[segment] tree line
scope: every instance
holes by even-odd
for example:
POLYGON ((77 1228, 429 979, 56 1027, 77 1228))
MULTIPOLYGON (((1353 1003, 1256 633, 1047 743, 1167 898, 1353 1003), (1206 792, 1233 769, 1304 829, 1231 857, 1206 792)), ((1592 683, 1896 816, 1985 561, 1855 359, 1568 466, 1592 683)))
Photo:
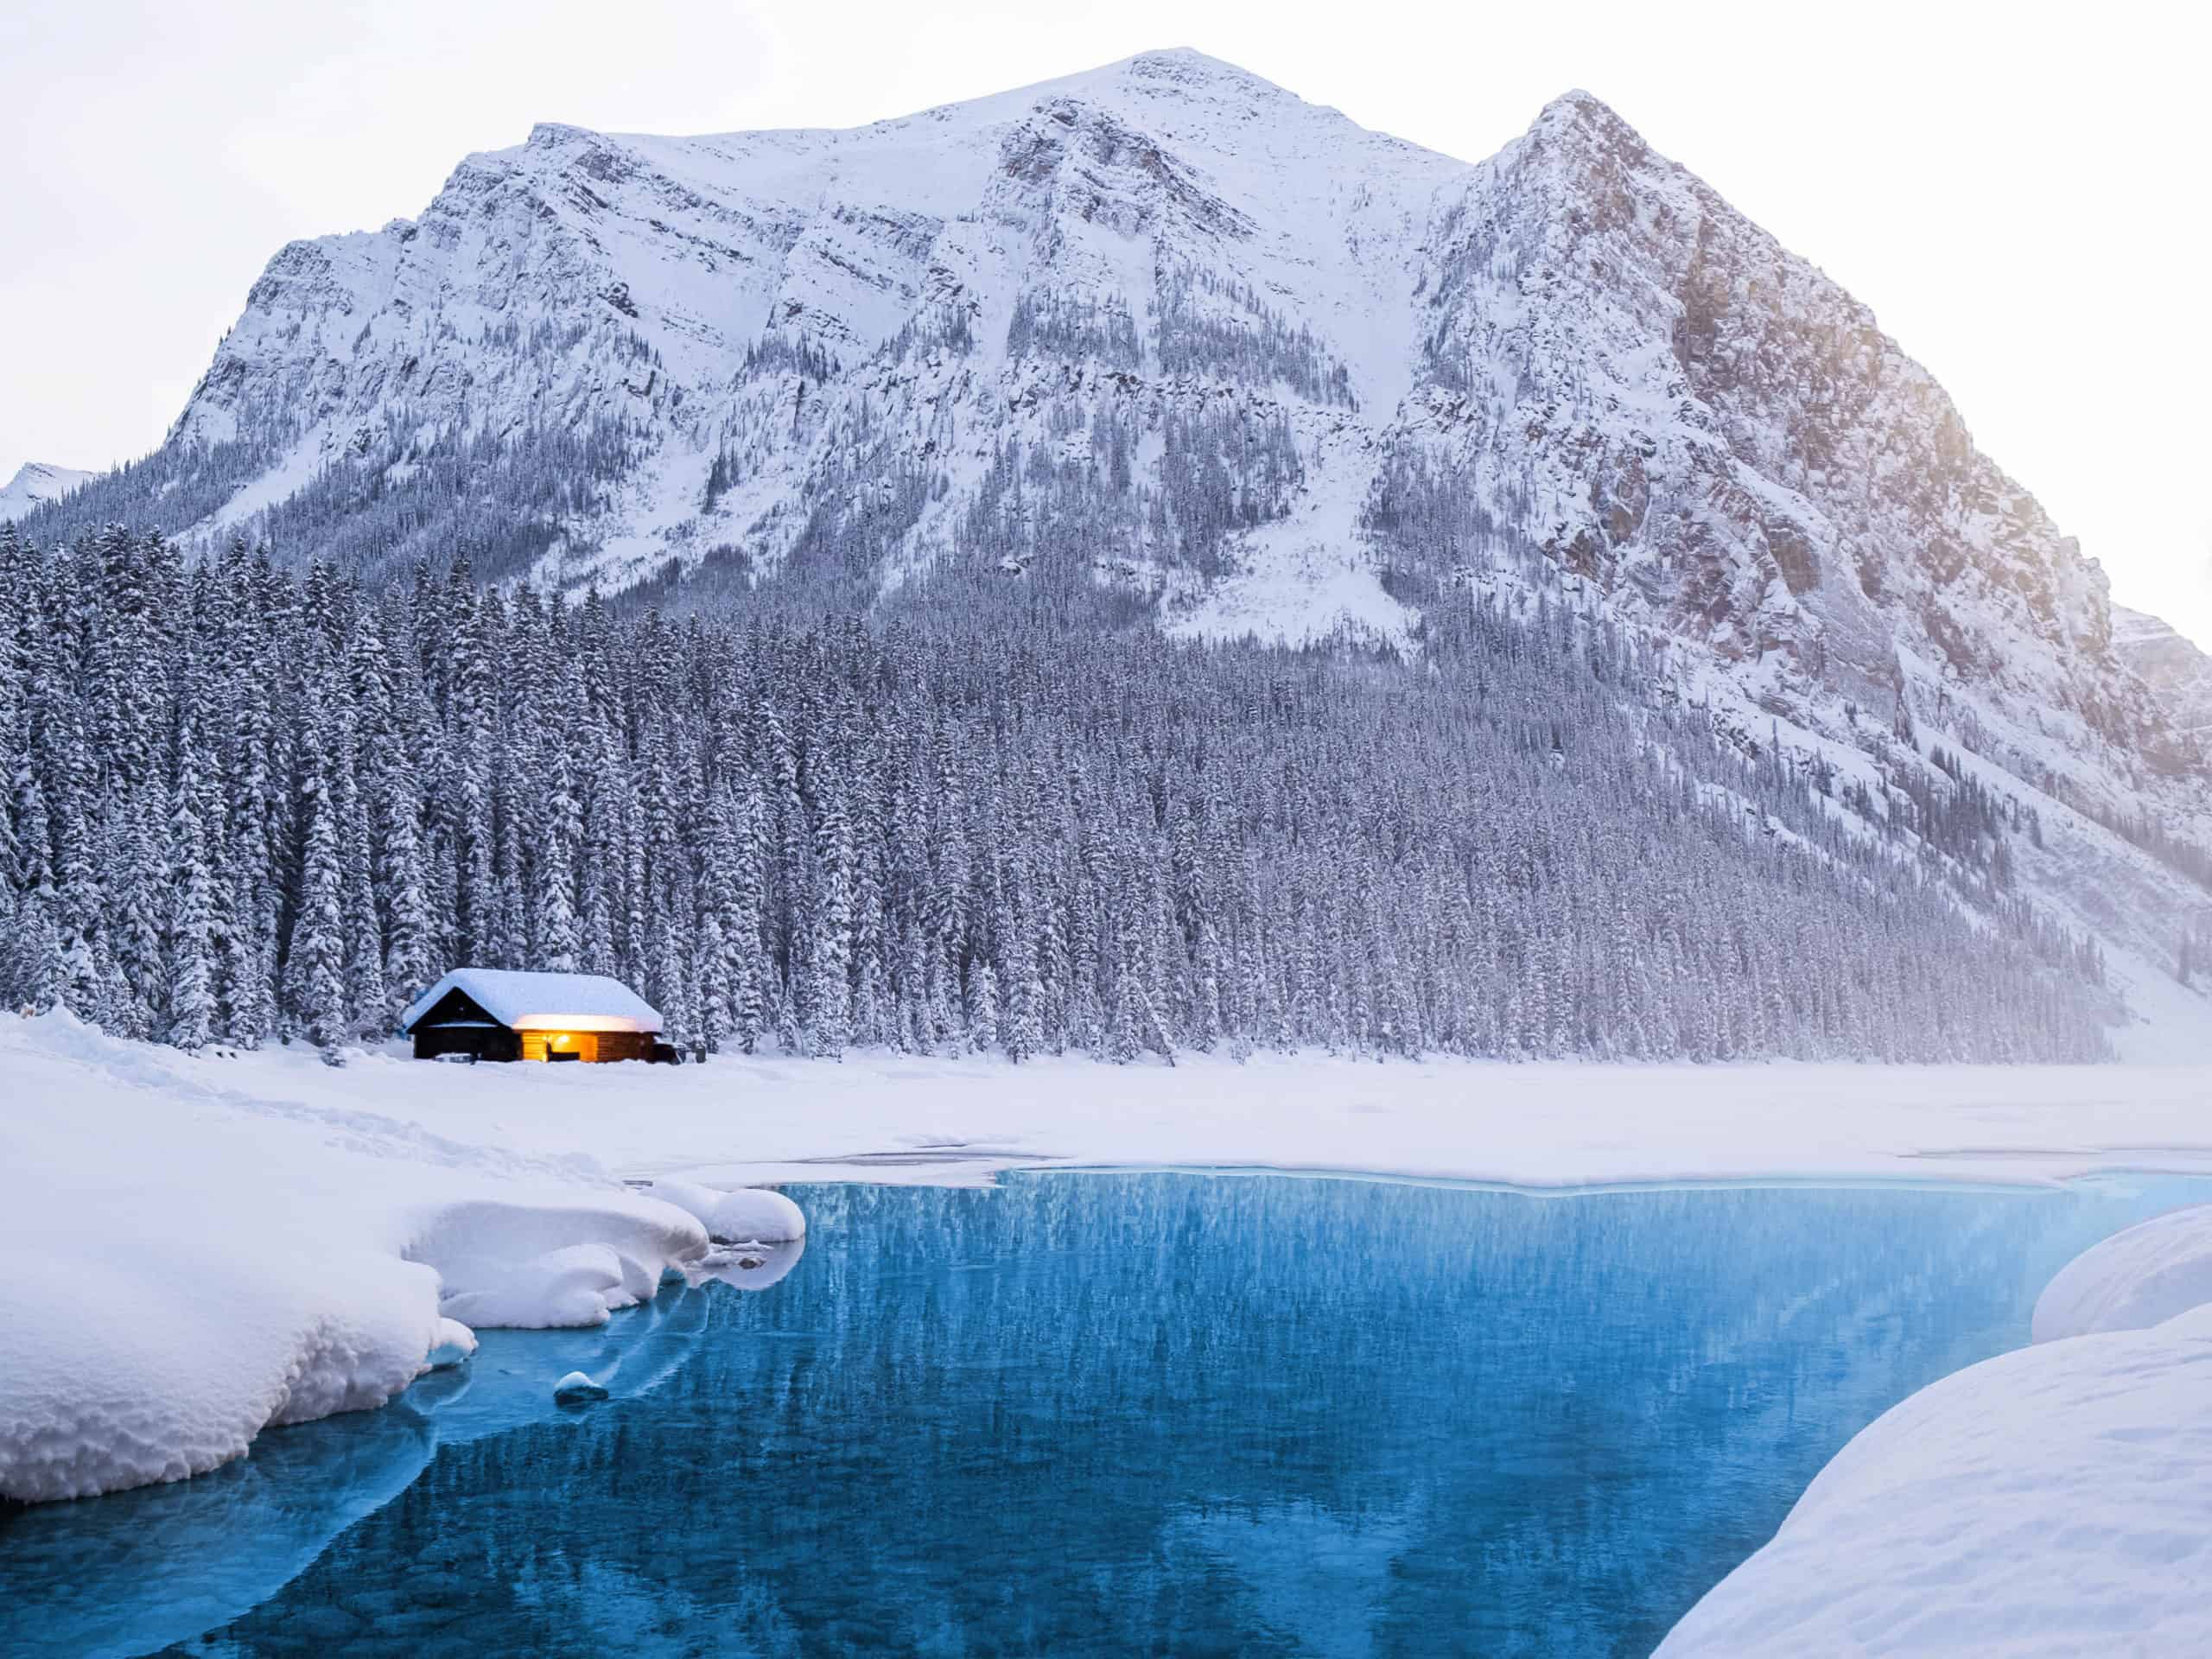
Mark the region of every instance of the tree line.
POLYGON ((1168 642, 1149 627, 1057 629, 1036 604, 921 603, 873 621, 764 611, 679 618, 480 588, 464 560, 371 590, 321 563, 296 576, 244 544, 194 562, 158 535, 114 528, 47 547, 0 530, 0 996, 187 1048, 305 1039, 329 1052, 387 1034, 412 996, 459 963, 613 974, 641 990, 690 1056, 770 1050, 833 1058, 852 1046, 1133 1058, 1312 1046, 1356 1054, 1721 1059, 1765 1055, 1905 1060, 2099 1058, 2111 1008, 2095 950, 2010 893, 2005 816, 1962 798, 1936 845, 1904 825, 1874 835, 1810 772, 1674 696, 1647 646, 1580 615, 1473 609, 1439 624, 1420 660, 1168 642))

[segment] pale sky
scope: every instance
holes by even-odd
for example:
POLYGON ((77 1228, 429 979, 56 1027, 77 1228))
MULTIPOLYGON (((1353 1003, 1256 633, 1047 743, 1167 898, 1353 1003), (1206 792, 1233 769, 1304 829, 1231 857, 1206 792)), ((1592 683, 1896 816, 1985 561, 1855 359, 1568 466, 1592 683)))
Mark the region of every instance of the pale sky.
POLYGON ((931 8, 887 0, 767 5, 677 0, 7 0, 0 38, 0 482, 24 459, 99 467, 156 446, 265 262, 287 240, 416 216, 464 153, 518 143, 536 120, 660 133, 857 124, 1086 68, 1155 47, 1196 46, 1376 128, 1471 161, 1491 155, 1567 87, 1582 86, 1873 308, 1885 328, 1948 386, 1975 435, 2108 570, 2119 601, 2160 613, 2212 647, 2212 142, 2204 116, 2212 11, 2200 4, 2004 5, 1550 3, 1332 5, 1116 0, 931 8))

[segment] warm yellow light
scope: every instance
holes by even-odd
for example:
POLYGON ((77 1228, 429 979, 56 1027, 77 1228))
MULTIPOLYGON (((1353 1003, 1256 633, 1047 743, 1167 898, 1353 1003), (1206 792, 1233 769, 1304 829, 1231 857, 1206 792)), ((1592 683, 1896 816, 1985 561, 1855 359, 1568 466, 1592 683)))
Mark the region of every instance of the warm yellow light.
POLYGON ((556 1033, 552 1039, 556 1046, 564 1046, 569 1042, 569 1033, 556 1033))

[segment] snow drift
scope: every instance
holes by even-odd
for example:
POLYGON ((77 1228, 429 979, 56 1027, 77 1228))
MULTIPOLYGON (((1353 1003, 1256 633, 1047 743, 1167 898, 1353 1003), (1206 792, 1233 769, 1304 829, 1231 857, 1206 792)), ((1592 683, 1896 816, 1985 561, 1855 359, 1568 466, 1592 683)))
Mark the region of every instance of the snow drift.
POLYGON ((1989 1659, 2086 1654, 2180 1654, 2212 1650, 2212 1206, 2140 1223, 2088 1250, 2054 1278, 2034 1313, 2036 1344, 1968 1368, 1921 1390, 1856 1435, 1807 1489, 1773 1540, 1708 1592, 1660 1648, 1668 1659, 1777 1654, 1970 1654, 1989 1659))
POLYGON ((105 1038, 59 1014, 0 1031, 16 1093, 0 1147, 9 1191, 0 1211, 0 1323, 12 1333, 8 1383, 0 1395, 0 1496, 31 1501, 72 1497, 196 1475, 242 1455, 261 1429, 385 1404, 436 1361, 454 1363, 475 1345, 469 1325, 588 1325, 654 1294, 664 1276, 706 1256, 706 1230, 689 1212, 569 1169, 558 1177, 525 1156, 456 1145, 385 1120, 228 1094, 138 1046, 105 1038))
POLYGON ((780 1193, 762 1190, 722 1191, 691 1181, 664 1177, 652 1184, 650 1195, 687 1211, 706 1227, 711 1238, 720 1243, 787 1243, 804 1237, 806 1222, 798 1205, 780 1193))
POLYGON ((2037 1301, 2032 1321, 2032 1338, 2038 1343, 2091 1333, 2136 1330, 2154 1326, 2183 1312, 2212 1302, 2212 1205, 2192 1206, 2131 1227, 2086 1251, 2054 1278, 2037 1301))

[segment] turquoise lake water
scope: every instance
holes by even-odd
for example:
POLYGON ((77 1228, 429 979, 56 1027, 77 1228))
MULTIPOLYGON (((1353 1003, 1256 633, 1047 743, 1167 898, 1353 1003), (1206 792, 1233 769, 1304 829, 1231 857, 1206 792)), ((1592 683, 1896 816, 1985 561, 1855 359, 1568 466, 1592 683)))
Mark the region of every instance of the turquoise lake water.
POLYGON ((0 1652, 10 1656, 555 1655, 1645 1655, 1699 1595, 1768 1537, 1822 1462, 1883 1409, 1949 1370, 2024 1342, 2035 1294, 2072 1255, 2136 1219, 2212 1195, 2205 1182, 2114 1179, 2059 1191, 1704 1189, 1550 1197, 1342 1179, 1154 1173, 1014 1175, 995 1191, 794 1186, 812 1236, 732 1284, 676 1290, 593 1332, 490 1332, 470 1365, 425 1379, 391 1408, 264 1434, 249 1459, 195 1481, 100 1499, 0 1512, 0 1652), (607 1402, 556 1408, 551 1382, 578 1368, 608 1384, 607 1402))

